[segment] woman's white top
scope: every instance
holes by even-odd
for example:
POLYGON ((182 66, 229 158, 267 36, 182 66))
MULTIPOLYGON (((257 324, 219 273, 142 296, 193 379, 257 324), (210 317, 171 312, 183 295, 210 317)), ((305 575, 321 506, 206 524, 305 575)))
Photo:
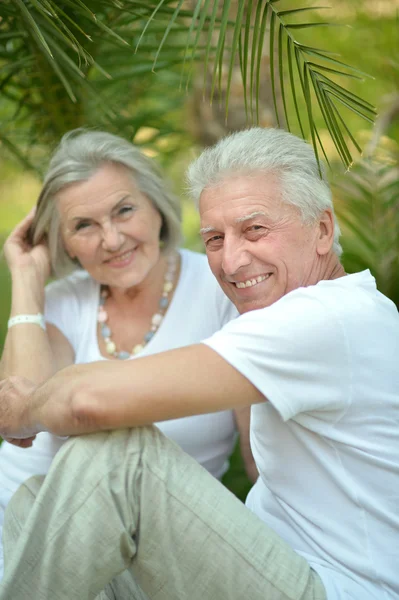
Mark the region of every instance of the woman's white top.
MULTIPOLYGON (((238 314, 235 308, 225 296, 211 272, 205 256, 188 250, 181 250, 181 273, 171 303, 157 332, 139 355, 140 357, 196 343, 218 331, 223 325, 238 314)), ((49 284, 46 289, 45 321, 56 326, 70 342, 75 352, 75 363, 81 363, 106 360, 100 353, 97 338, 97 312, 100 294, 99 284, 83 271, 79 271, 66 278, 49 284)), ((236 431, 233 414, 230 410, 217 413, 190 417, 157 423, 162 432, 177 443, 211 473, 215 478, 221 478, 228 467, 228 460, 235 443, 236 431)), ((46 474, 56 453, 66 440, 47 433, 40 433, 30 449, 22 449, 4 442, 0 448, 0 539, 5 508, 12 495, 25 480, 36 474, 46 474)), ((2 547, 0 543, 0 579, 3 575, 2 547)))

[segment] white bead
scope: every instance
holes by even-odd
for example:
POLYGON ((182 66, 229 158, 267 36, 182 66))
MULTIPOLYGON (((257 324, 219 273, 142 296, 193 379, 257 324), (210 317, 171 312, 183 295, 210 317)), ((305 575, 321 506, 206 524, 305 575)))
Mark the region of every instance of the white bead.
POLYGON ((157 313, 153 315, 152 320, 152 324, 158 326, 159 326, 162 321, 163 317, 160 313, 157 313))
POLYGON ((104 323, 107 321, 108 317, 107 311, 100 309, 98 313, 98 317, 97 318, 98 322, 103 323, 104 323))
POLYGON ((141 352, 144 348, 145 347, 141 344, 138 344, 133 348, 132 353, 133 354, 135 355, 141 352))
POLYGON ((116 350, 116 346, 114 342, 113 341, 109 341, 106 345, 106 349, 107 353, 112 355, 116 350))
POLYGON ((165 282, 163 289, 164 291, 168 293, 168 292, 172 291, 173 287, 173 283, 171 282, 165 282))

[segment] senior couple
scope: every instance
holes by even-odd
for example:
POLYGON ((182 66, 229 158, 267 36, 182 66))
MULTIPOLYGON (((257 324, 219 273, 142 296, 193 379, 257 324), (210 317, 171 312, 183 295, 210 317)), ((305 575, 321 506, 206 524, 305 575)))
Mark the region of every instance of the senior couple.
MULTIPOLYGON (((51 256, 51 224, 40 231, 40 215, 35 217, 33 250, 25 239, 30 217, 5 249, 10 263, 18 265, 2 373, 9 376, 0 383, 0 434, 21 452, 29 452, 41 435, 72 436, 59 450, 46 477, 31 477, 13 496, 7 508, 4 527, 5 575, 0 587, 0 600, 73 599, 242 600, 399 600, 399 320, 396 306, 379 292, 369 271, 346 275, 340 261, 339 227, 335 221, 330 191, 309 144, 281 130, 253 128, 230 136, 204 152, 190 168, 188 176, 192 196, 199 202, 201 229, 210 270, 240 316, 218 316, 221 327, 194 343, 166 351, 144 352, 161 334, 181 283, 183 256, 158 250, 168 220, 159 217, 153 195, 138 184, 136 188, 116 158, 68 184, 67 174, 57 197, 61 241, 71 262, 77 260, 83 271, 53 285, 79 287, 68 310, 79 316, 79 323, 55 324, 58 317, 49 315, 44 332, 42 281, 50 271, 47 246, 41 239, 46 232, 51 256), (241 410, 251 405, 251 446, 259 476, 243 506, 204 466, 150 424, 241 410), (86 360, 77 360, 84 325, 83 292, 97 296, 97 328, 91 323, 97 353, 113 358, 105 362, 92 353, 86 360), (160 315, 147 324, 138 317, 130 329, 120 316, 137 296, 142 297, 141 314, 160 315), (49 358, 38 379, 35 355, 38 347, 49 358), (29 356, 31 375, 17 366, 29 356)), ((195 314, 198 305, 217 302, 217 292, 198 266, 201 293, 187 298, 185 309, 195 314)), ((64 297, 59 286, 50 295, 64 297)))

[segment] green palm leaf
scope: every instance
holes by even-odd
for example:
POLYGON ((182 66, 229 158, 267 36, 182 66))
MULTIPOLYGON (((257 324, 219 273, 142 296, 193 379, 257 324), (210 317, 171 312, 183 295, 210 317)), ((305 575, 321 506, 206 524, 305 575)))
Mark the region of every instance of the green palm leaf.
POLYGON ((384 164, 377 161, 365 160, 355 166, 335 184, 334 191, 336 198, 336 212, 344 233, 343 244, 344 251, 343 260, 347 272, 355 272, 365 268, 370 268, 377 281, 378 289, 394 301, 399 308, 399 175, 397 166, 384 164))
MULTIPOLYGON (((143 77, 151 77, 151 69, 166 70, 173 76, 177 63, 184 64, 187 86, 195 64, 202 62, 204 77, 204 91, 211 71, 210 101, 217 88, 226 99, 226 115, 228 111, 233 71, 238 62, 241 68, 248 122, 259 122, 259 98, 262 80, 270 78, 277 120, 304 137, 310 135, 317 155, 320 149, 325 154, 317 124, 320 113, 342 160, 347 167, 352 159, 347 142, 359 146, 346 125, 344 115, 347 109, 368 122, 373 121, 375 114, 373 106, 340 84, 342 79, 364 77, 363 73, 339 60, 331 49, 325 50, 301 43, 294 35, 322 26, 330 26, 325 22, 304 22, 303 18, 312 7, 305 6, 280 9, 278 0, 192 0, 189 11, 184 0, 91 0, 89 5, 82 0, 3 0, 0 4, 0 99, 9 114, 17 108, 19 121, 32 128, 33 139, 55 139, 69 127, 91 122, 92 114, 99 115, 96 124, 118 130, 129 74, 142 73, 143 77), (270 62, 268 69, 262 58, 268 46, 270 62), (26 100, 21 109, 21 98, 26 100), (305 106, 305 117, 300 116, 305 106)), ((144 88, 140 82, 130 82, 141 94, 144 88)), ((131 131, 136 131, 133 115, 131 131)), ((7 124, 2 135, 7 137, 7 124)))
MULTIPOLYGON (((294 112, 301 134, 306 135, 304 124, 299 117, 298 99, 306 105, 307 125, 317 156, 320 137, 316 124, 316 111, 320 112, 340 157, 347 168, 351 164, 352 158, 347 143, 347 138, 359 149, 358 144, 346 126, 340 107, 347 108, 366 121, 373 122, 376 113, 371 104, 336 83, 331 77, 362 78, 365 74, 334 57, 334 53, 302 44, 293 36, 296 31, 336 25, 328 22, 294 22, 290 19, 309 11, 312 7, 304 7, 279 10, 277 1, 265 0, 257 2, 255 19, 249 35, 249 18, 243 19, 245 10, 252 7, 252 1, 240 0, 235 4, 235 14, 230 14, 231 0, 226 0, 214 3, 212 15, 199 21, 193 19, 189 26, 190 34, 201 28, 208 28, 208 36, 204 53, 205 73, 211 55, 213 55, 213 73, 211 93, 212 98, 217 82, 221 85, 222 69, 227 67, 227 81, 231 82, 235 53, 239 54, 248 117, 257 122, 259 118, 258 109, 253 113, 253 94, 257 105, 261 77, 270 76, 277 123, 280 123, 278 92, 281 94, 284 118, 287 128, 291 129, 289 121, 290 108, 286 86, 290 86, 294 112), (270 69, 268 73, 261 72, 261 58, 266 36, 269 40, 270 69), (226 49, 226 41, 229 28, 233 29, 233 43, 226 49), (219 32, 219 39, 215 49, 213 42, 213 33, 217 27, 219 32), (231 52, 228 60, 223 60, 224 52, 231 52), (268 18, 270 25, 268 32, 265 26, 268 18), (248 86, 248 65, 250 61, 250 74, 248 86), (241 26, 241 37, 238 39, 238 30, 241 26), (252 35, 252 50, 249 42, 252 35), (276 80, 275 70, 279 73, 276 80), (293 63, 292 54, 296 57, 293 63)), ((173 20, 178 21, 180 3, 175 9, 173 20)), ((198 16, 198 1, 195 9, 198 16)), ((162 6, 159 2, 157 10, 162 6)))
MULTIPOLYGON (((164 86, 176 81, 175 65, 181 62, 182 39, 176 37, 174 29, 170 43, 164 43, 161 56, 158 61, 158 69, 169 70, 168 82, 159 77, 157 84, 163 99, 159 107, 148 101, 148 80, 153 77, 152 71, 154 56, 165 29, 153 30, 137 56, 134 51, 144 26, 155 6, 145 2, 114 2, 92 1, 89 8, 81 0, 3 0, 0 4, 0 105, 2 146, 11 153, 26 167, 41 169, 43 154, 41 147, 54 144, 66 130, 83 125, 101 127, 133 138, 142 127, 152 127, 167 136, 173 132, 184 137, 180 124, 173 121, 173 113, 180 101, 175 90, 167 90, 164 86), (125 111, 130 96, 136 100, 135 110, 125 111), (146 106, 145 112, 141 108, 141 102, 146 106)), ((170 1, 160 11, 164 24, 171 13, 170 1)))

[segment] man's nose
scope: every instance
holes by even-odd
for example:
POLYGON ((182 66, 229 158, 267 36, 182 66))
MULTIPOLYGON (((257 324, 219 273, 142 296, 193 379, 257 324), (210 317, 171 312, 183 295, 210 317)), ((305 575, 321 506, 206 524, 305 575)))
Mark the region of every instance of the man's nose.
POLYGON ((123 236, 117 225, 113 223, 108 223, 103 225, 102 232, 102 242, 103 248, 109 251, 114 251, 120 248, 123 242, 123 236))
POLYGON ((225 274, 229 276, 233 276, 241 270, 250 264, 251 260, 250 254, 246 248, 244 243, 238 239, 230 239, 226 236, 224 240, 223 249, 222 268, 225 274))

